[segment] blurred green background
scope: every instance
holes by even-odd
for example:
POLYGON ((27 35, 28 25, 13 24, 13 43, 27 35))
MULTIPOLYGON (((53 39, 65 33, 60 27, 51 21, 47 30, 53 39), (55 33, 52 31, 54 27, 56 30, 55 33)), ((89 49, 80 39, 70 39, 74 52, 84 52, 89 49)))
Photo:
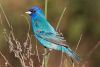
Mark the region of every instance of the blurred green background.
MULTIPOLYGON (((56 29, 57 23, 58 21, 64 8, 66 7, 67 8, 62 20, 59 28, 61 32, 62 32, 70 47, 74 50, 75 50, 77 43, 81 35, 83 35, 78 49, 77 52, 81 57, 83 59, 86 57, 87 57, 88 53, 93 50, 97 43, 100 39, 100 0, 48 0, 48 13, 47 18, 49 22, 50 20, 51 25, 53 25, 56 29)), ((5 12, 9 21, 13 28, 14 29, 14 33, 17 38, 20 42, 23 42, 25 39, 26 33, 28 29, 28 23, 27 25, 26 20, 20 15, 26 15, 31 23, 30 18, 30 17, 24 13, 28 10, 28 9, 35 5, 37 5, 41 7, 44 11, 45 1, 46 0, 0 0, 0 4, 2 5, 5 12)), ((7 59, 11 61, 9 61, 13 66, 14 67, 20 67, 20 63, 19 64, 18 59, 14 58, 14 55, 13 55, 9 53, 8 44, 5 39, 3 33, 3 28, 5 27, 7 30, 8 31, 10 30, 5 19, 3 14, 0 8, 0 15, 2 19, 3 27, 0 22, 0 48, 3 53, 7 58, 7 59), (16 62, 19 65, 19 66, 16 66, 16 62)), ((85 67, 100 67, 100 48, 98 45, 98 48, 96 48, 86 61, 88 62, 85 67)), ((52 55, 49 62, 49 67, 58 67, 59 65, 60 61, 59 57, 62 55, 58 56, 60 53, 61 52, 54 51, 53 53, 52 51, 52 55), (59 62, 55 62, 58 60, 59 60, 59 62)), ((4 63, 3 62, 3 60, 1 56, 0 57, 0 64, 4 63)), ((39 48, 43 50, 43 47, 40 45, 38 45, 39 48)), ((83 60, 82 62, 81 64, 85 62, 83 60)), ((82 67, 81 65, 78 67, 82 67)), ((32 31, 31 29, 30 31, 32 31)), ((3 67, 2 65, 1 67, 3 67)), ((40 52, 41 54, 41 51, 40 52)))

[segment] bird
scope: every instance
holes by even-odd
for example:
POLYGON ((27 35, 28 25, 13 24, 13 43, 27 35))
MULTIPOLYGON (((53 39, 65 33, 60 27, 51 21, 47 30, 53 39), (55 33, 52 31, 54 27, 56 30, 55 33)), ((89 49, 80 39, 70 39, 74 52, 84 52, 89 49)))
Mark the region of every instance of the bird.
POLYGON ((66 41, 62 35, 56 31, 53 27, 48 21, 45 17, 43 10, 38 6, 36 5, 34 6, 33 6, 28 10, 26 10, 28 11, 24 13, 28 13, 26 14, 30 15, 31 19, 32 30, 34 34, 34 35, 36 38, 44 47, 50 49, 48 50, 52 50, 63 51, 61 52, 65 53, 70 57, 77 62, 81 61, 80 60, 80 56, 75 52, 68 46, 66 41))

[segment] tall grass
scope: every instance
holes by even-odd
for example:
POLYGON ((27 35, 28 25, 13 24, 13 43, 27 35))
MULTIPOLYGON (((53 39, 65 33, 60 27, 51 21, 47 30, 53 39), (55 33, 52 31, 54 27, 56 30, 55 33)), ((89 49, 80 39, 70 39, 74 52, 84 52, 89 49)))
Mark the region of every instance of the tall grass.
MULTIPOLYGON (((44 54, 42 65, 44 67, 48 67, 49 53, 48 55, 44 55, 47 54, 48 52, 46 48, 44 50, 44 54)), ((47 10, 48 4, 48 0, 45 0, 45 16, 47 20, 47 10)))

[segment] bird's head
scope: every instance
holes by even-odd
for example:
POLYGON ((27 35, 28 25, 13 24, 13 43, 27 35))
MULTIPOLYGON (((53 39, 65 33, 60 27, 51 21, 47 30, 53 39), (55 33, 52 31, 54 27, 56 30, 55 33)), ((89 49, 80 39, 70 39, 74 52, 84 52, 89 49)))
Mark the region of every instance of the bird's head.
POLYGON ((43 12, 41 8, 37 6, 34 6, 25 13, 29 14, 31 17, 35 18, 39 15, 37 14, 43 14, 43 12))

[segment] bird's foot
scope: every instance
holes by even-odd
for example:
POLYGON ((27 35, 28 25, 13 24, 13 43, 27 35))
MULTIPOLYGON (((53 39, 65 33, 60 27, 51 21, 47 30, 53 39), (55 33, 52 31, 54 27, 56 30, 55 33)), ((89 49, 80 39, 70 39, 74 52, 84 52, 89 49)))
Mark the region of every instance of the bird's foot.
POLYGON ((44 56, 46 56, 50 54, 50 51, 53 49, 49 49, 49 51, 46 51, 48 52, 41 54, 44 56))
POLYGON ((74 61, 71 57, 71 62, 73 65, 74 61))
POLYGON ((48 53, 44 53, 41 55, 46 56, 51 52, 46 52, 48 53))

